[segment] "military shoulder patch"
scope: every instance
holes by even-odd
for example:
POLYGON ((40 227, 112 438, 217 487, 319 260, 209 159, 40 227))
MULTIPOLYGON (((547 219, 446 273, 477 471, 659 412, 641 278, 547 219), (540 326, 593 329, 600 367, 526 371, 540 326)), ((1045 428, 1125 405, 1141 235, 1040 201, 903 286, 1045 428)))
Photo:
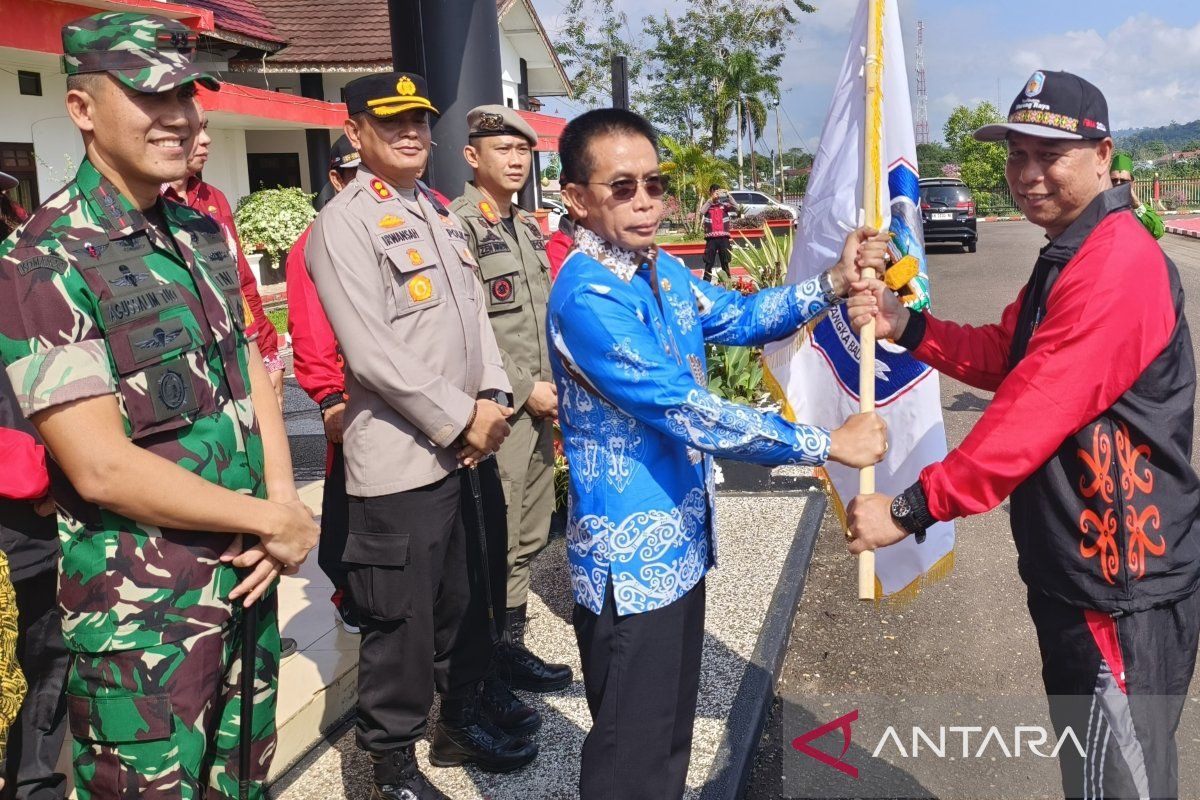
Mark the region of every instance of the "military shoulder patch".
POLYGON ((55 255, 43 254, 30 257, 20 261, 17 266, 18 273, 23 276, 38 270, 48 270, 60 275, 64 274, 68 266, 67 261, 55 255))

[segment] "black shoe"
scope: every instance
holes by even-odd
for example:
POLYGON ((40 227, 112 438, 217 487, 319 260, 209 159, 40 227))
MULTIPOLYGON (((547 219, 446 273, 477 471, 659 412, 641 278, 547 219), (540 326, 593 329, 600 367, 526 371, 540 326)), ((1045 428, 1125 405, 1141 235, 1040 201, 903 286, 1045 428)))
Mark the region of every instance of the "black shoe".
POLYGON ((297 643, 295 639, 288 637, 280 637, 280 659, 286 658, 296 653, 297 649, 297 643))
POLYGON ((506 733, 517 738, 529 738, 541 727, 542 719, 537 710, 528 705, 515 695, 493 670, 485 677, 481 697, 481 712, 506 733))
POLYGON ((410 747, 381 754, 371 754, 374 770, 375 779, 370 796, 371 800, 450 800, 450 798, 428 782, 427 778, 420 772, 415 760, 414 747, 410 747))
POLYGON ((538 755, 538 747, 536 743, 509 735, 479 711, 479 699, 475 691, 468 696, 456 699, 448 697, 443 699, 442 718, 434 731, 429 756, 430 763, 439 767, 445 767, 472 764, 485 772, 504 773, 519 769, 530 763, 538 755))
POLYGON ((566 688, 573 682, 573 674, 569 665, 547 663, 525 647, 524 634, 526 623, 526 605, 506 611, 506 628, 503 642, 497 648, 497 668, 500 676, 511 688, 540 693, 559 691, 566 688))
POLYGON ((359 635, 361 632, 361 624, 353 607, 343 598, 340 604, 335 606, 337 610, 339 623, 346 633, 353 635, 359 635))

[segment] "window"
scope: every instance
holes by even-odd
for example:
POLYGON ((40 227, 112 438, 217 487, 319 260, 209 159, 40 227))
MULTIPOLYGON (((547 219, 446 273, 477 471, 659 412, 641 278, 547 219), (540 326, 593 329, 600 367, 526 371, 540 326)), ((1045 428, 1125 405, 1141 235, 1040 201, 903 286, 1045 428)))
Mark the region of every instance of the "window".
POLYGON ((31 71, 18 70, 17 76, 18 76, 19 91, 21 95, 40 96, 43 94, 40 73, 31 71))
POLYGON ((40 204, 37 185, 37 167, 32 145, 25 143, 10 143, 0 142, 0 170, 9 174, 18 180, 18 186, 10 191, 10 197, 28 211, 34 210, 40 204))

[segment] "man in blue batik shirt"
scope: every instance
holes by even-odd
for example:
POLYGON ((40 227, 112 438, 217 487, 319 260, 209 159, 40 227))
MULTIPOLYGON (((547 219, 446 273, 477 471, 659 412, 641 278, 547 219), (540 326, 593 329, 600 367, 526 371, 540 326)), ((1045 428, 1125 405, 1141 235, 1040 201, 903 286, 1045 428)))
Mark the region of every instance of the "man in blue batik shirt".
POLYGON ((560 140, 563 192, 576 214, 576 240, 551 291, 547 324, 566 455, 570 464, 569 562, 576 604, 573 615, 593 725, 583 747, 580 789, 582 800, 668 800, 682 795, 690 753, 704 629, 704 575, 715 562, 713 455, 765 464, 824 464, 829 458, 858 468, 878 462, 886 448, 886 427, 875 414, 854 415, 837 431, 789 422, 779 415, 724 401, 707 390, 704 344, 758 345, 787 336, 840 301, 861 265, 883 271, 886 243, 865 230, 852 233, 839 264, 818 278, 796 286, 763 290, 749 297, 697 280, 679 260, 654 248, 664 190, 653 127, 633 112, 606 108, 581 115, 567 126, 560 140))

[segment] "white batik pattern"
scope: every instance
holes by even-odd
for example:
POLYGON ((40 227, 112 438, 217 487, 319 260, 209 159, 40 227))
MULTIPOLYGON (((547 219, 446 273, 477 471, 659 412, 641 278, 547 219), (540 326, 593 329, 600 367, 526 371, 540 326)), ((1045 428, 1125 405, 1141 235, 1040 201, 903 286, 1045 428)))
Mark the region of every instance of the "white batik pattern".
POLYGON ((560 397, 560 410, 572 433, 566 438, 567 456, 573 478, 577 478, 583 490, 590 493, 601 479, 614 488, 619 495, 625 491, 638 473, 645 450, 647 438, 644 424, 622 412, 601 398, 594 396, 568 377, 563 383, 564 391, 560 397))
POLYGON ((631 281, 643 259, 637 253, 610 244, 586 228, 576 226, 575 247, 582 252, 599 262, 627 283, 631 281))
POLYGON ((817 465, 824 463, 829 445, 829 435, 822 429, 806 426, 772 427, 761 413, 748 407, 723 400, 707 392, 696 389, 690 391, 683 406, 672 408, 666 412, 667 425, 673 434, 683 436, 694 446, 709 451, 722 451, 730 454, 753 457, 769 453, 784 446, 795 453, 786 462, 817 465), (784 441, 777 435, 783 432, 794 433, 794 441, 784 441))
POLYGON ((620 613, 637 613, 668 605, 698 583, 708 566, 707 499, 703 490, 695 487, 688 492, 680 506, 669 510, 638 511, 618 521, 599 515, 587 515, 569 522, 567 535, 575 600, 598 614, 602 607, 606 578, 613 563, 633 568, 616 573, 614 591, 620 613))
POLYGON ((680 297, 672 293, 666 293, 667 300, 675 314, 676 322, 681 333, 687 334, 696 326, 697 322, 696 306, 688 297, 680 297))
POLYGON ((630 380, 637 383, 648 376, 653 363, 644 358, 632 345, 631 337, 625 337, 619 342, 613 344, 611 350, 605 355, 606 359, 617 365, 630 380))

